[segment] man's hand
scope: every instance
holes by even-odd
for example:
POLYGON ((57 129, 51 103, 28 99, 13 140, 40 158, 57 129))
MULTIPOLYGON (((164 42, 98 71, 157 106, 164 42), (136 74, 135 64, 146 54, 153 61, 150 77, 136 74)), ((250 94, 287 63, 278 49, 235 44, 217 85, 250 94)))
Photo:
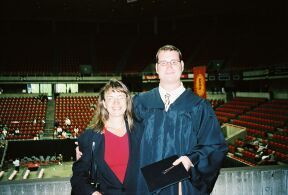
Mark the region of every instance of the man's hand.
POLYGON ((76 142, 74 143, 78 146, 75 148, 76 154, 76 160, 79 160, 81 158, 82 154, 82 153, 79 149, 78 142, 76 142))
POLYGON ((195 167, 194 166, 190 160, 187 156, 182 156, 180 157, 176 160, 173 162, 174 167, 175 166, 182 162, 182 163, 184 166, 187 172, 191 167, 195 167))
POLYGON ((96 191, 91 194, 93 195, 101 195, 103 194, 97 191, 96 191))

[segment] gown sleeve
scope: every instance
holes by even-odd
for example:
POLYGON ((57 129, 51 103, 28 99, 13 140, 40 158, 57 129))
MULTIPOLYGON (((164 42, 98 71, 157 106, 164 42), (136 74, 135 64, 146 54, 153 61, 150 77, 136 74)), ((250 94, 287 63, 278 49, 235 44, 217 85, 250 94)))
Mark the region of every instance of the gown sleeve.
POLYGON ((143 117, 142 114, 143 116, 142 108, 143 110, 142 106, 143 107, 141 103, 139 94, 136 94, 133 98, 133 107, 134 119, 138 122, 142 122, 143 118, 143 117))
POLYGON ((187 154, 194 166, 191 170, 191 182, 200 192, 209 193, 213 190, 213 187, 217 179, 222 163, 226 156, 227 150, 228 149, 222 132, 221 131, 219 123, 213 110, 208 101, 204 101, 205 103, 199 107, 195 123, 195 127, 193 127, 197 129, 197 143, 191 151, 193 151, 189 154, 187 154))

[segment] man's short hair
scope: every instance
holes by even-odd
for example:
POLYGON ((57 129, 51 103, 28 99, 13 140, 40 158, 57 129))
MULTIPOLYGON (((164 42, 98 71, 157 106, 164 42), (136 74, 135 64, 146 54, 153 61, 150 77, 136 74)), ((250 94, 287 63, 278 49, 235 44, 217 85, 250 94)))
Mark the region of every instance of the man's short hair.
POLYGON ((162 46, 162 47, 158 49, 156 56, 156 63, 157 63, 159 59, 158 58, 160 52, 163 51, 176 51, 179 55, 179 60, 182 60, 182 54, 180 50, 176 47, 172 45, 166 45, 162 46))

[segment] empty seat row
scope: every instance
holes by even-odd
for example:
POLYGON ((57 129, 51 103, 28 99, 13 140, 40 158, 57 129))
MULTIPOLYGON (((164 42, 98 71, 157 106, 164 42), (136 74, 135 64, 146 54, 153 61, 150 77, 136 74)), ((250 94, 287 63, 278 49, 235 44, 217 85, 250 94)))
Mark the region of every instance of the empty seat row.
POLYGON ((224 112, 219 111, 215 111, 215 114, 218 116, 222 116, 226 117, 230 119, 232 118, 236 118, 237 116, 237 114, 224 112))
POLYGON ((288 116, 281 115, 276 113, 270 114, 272 113, 264 113, 261 111, 251 111, 244 114, 258 117, 272 119, 282 121, 286 121, 288 120, 288 116))
POLYGON ((222 107, 227 108, 237 109, 241 110, 246 111, 251 109, 251 106, 243 105, 234 104, 230 103, 225 103, 227 104, 222 105, 222 107))
POLYGON ((239 114, 243 114, 244 112, 244 110, 240 109, 242 110, 231 108, 220 107, 216 108, 216 111, 220 111, 230 113, 239 114))
POLYGON ((233 119, 232 122, 232 124, 238 125, 246 127, 255 129, 259 130, 268 131, 273 131, 271 132, 275 131, 276 128, 272 126, 259 124, 258 123, 250 122, 238 119, 233 119))
POLYGON ((259 130, 250 128, 247 128, 246 130, 248 135, 251 135, 255 137, 266 138, 267 138, 267 133, 264 131, 259 130))
POLYGON ((229 120, 230 119, 224 116, 217 116, 218 121, 221 123, 227 123, 229 120))
POLYGON ((280 127, 284 126, 285 122, 284 121, 280 121, 269 119, 261 118, 248 115, 242 115, 238 117, 242 120, 244 120, 249 121, 261 124, 272 125, 270 126, 280 127))
POLYGON ((288 116, 288 110, 282 110, 270 108, 262 107, 258 107, 254 109, 254 111, 258 111, 266 113, 281 114, 287 116, 288 116))

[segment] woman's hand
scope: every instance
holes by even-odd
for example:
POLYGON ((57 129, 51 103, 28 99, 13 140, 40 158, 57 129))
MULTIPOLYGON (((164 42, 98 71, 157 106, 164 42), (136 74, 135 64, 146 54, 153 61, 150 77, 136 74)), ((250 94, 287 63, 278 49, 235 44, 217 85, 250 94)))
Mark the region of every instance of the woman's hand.
POLYGON ((76 156, 76 160, 79 160, 81 158, 82 154, 82 153, 79 149, 78 142, 76 142, 74 143, 78 146, 75 148, 76 156))

